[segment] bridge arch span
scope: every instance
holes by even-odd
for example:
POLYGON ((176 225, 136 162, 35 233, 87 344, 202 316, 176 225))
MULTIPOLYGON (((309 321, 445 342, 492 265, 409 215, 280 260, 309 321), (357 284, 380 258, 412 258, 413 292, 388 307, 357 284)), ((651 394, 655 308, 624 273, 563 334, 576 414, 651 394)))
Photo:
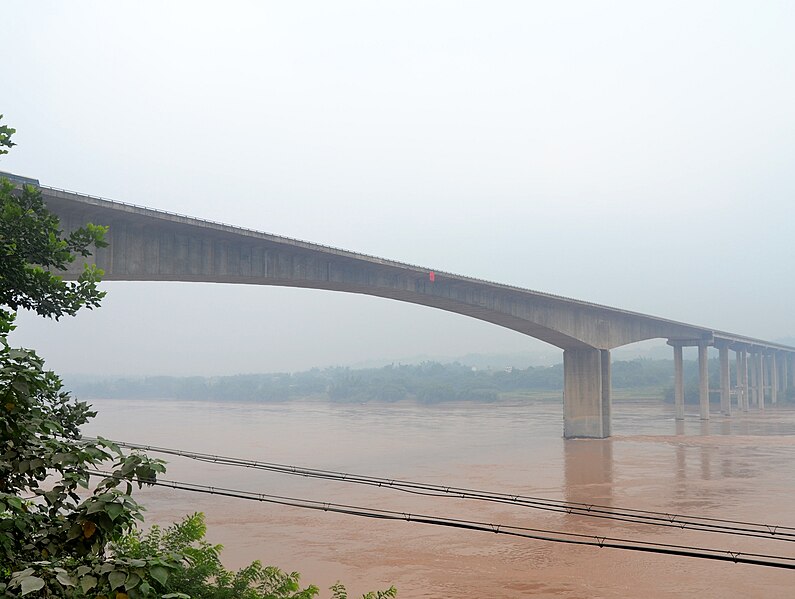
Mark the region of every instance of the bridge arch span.
MULTIPOLYGON (((605 437, 610 435, 610 350, 634 342, 663 337, 676 346, 723 344, 757 345, 791 353, 795 350, 702 327, 516 287, 481 280, 218 223, 41 186, 47 207, 57 215, 66 231, 90 222, 109 226, 108 247, 97 250, 91 259, 105 271, 105 281, 174 281, 249 284, 309 288, 361 294, 417 304, 457 313, 508 328, 564 349, 564 437, 605 437)), ((77 277, 83 266, 76 263, 66 277, 77 277)))

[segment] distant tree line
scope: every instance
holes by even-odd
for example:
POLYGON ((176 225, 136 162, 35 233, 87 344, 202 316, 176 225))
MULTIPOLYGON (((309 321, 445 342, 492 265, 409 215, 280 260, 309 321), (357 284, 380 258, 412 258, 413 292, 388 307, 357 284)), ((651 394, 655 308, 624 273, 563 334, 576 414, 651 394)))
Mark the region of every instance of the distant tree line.
MULTIPOLYGON (((255 374, 217 377, 174 377, 168 376, 102 379, 76 379, 66 382, 73 392, 87 398, 121 398, 261 401, 277 402, 310 397, 321 397, 338 402, 397 401, 410 399, 425 403, 436 403, 450 401, 495 401, 506 394, 526 392, 560 391, 563 387, 563 366, 517 368, 501 370, 480 370, 458 363, 425 362, 418 365, 391 365, 381 368, 359 369, 341 368, 315 369, 297 373, 255 374)), ((612 365, 612 385, 614 389, 656 389, 668 402, 673 402, 674 365, 672 360, 637 359, 629 361, 615 361, 612 365)), ((685 402, 697 404, 699 391, 697 361, 684 361, 685 402)), ((717 360, 709 360, 710 388, 719 388, 719 366, 717 360)), ((719 401, 718 393, 713 393, 712 401, 719 401)))

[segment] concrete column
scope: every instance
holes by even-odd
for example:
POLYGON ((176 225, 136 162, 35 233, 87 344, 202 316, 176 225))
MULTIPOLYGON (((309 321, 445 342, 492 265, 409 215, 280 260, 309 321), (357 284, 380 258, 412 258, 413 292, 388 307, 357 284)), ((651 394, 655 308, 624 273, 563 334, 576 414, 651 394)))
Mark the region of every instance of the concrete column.
POLYGON ((604 438, 610 435, 610 361, 609 351, 592 348, 564 350, 564 438, 604 438))
POLYGON ((708 366, 708 346, 701 342, 698 347, 699 373, 699 384, 700 414, 701 421, 710 419, 709 406, 709 389, 708 366))
POLYGON ((777 399, 779 382, 777 363, 778 357, 776 351, 770 355, 770 390, 771 404, 774 405, 777 403, 777 399))
POLYGON ((744 397, 742 379, 742 350, 738 349, 735 349, 735 383, 738 411, 743 411, 743 395, 744 397))
POLYGON ((782 394, 786 397, 786 393, 789 388, 789 379, 788 356, 782 353, 779 360, 781 369, 781 390, 782 394))
POLYGON ((750 405, 757 408, 759 404, 758 387, 757 355, 755 352, 751 352, 750 357, 750 385, 749 389, 750 393, 750 405))
POLYGON ((602 389, 602 417, 603 435, 608 438, 612 433, 612 389, 611 358, 609 350, 600 350, 602 389))
POLYGON ((684 420, 685 415, 684 408, 684 388, 683 365, 683 349, 681 345, 673 345, 674 355, 675 377, 674 395, 675 393, 675 420, 684 420))
POLYGON ((740 378, 740 383, 741 387, 740 392, 742 395, 742 402, 740 409, 745 412, 749 412, 749 403, 750 399, 749 395, 748 364, 748 355, 745 349, 739 351, 738 356, 740 359, 740 364, 738 370, 738 375, 740 378))
POLYGON ((722 414, 730 416, 732 412, 731 407, 730 382, 729 355, 729 347, 722 344, 719 348, 720 376, 721 408, 722 414))
POLYGON ((765 407, 765 392, 766 383, 764 359, 764 354, 760 351, 757 355, 758 387, 758 408, 763 411, 765 407))

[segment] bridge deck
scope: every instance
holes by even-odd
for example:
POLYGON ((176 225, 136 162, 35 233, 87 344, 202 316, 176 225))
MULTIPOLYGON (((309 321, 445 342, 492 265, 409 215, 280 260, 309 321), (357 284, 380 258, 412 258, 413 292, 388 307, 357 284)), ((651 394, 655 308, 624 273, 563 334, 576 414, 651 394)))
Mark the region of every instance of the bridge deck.
MULTIPOLYGON (((138 223, 143 226, 171 226, 178 230, 192 229, 205 235, 220 234, 222 239, 229 236, 250 242, 258 242, 269 247, 295 251, 363 267, 373 267, 399 273, 412 278, 425 280, 433 272, 435 286, 461 285, 499 294, 579 312, 587 312, 602 318, 609 316, 646 324, 648 329, 656 329, 660 338, 668 338, 685 345, 697 345, 704 342, 710 345, 724 344, 790 352, 795 352, 795 347, 706 327, 538 291, 457 274, 433 268, 410 264, 218 222, 45 186, 41 186, 45 200, 52 210, 71 221, 73 216, 79 215, 99 224, 127 221, 125 225, 138 223)), ((147 271, 142 273, 128 272, 124 273, 108 272, 107 279, 189 280, 207 280, 211 273, 195 273, 198 278, 190 279, 188 273, 147 271)), ((260 284, 277 284, 337 289, 338 285, 321 285, 322 281, 309 281, 289 280, 281 282, 275 280, 270 281, 262 280, 260 284)), ((400 300, 433 305, 417 298, 393 297, 400 300)), ((607 341, 592 346, 608 349, 619 346, 607 341)), ((559 340, 561 348, 572 343, 568 340, 559 340)), ((233 282, 256 283, 245 276, 246 280, 233 282)), ((509 324, 496 323, 511 328, 520 328, 509 324)), ((629 343, 640 339, 620 339, 629 343)), ((231 280, 235 276, 227 272, 226 277, 231 280)), ((368 293, 359 289, 350 289, 359 293, 368 293)), ((372 293, 381 296, 385 293, 372 293)))

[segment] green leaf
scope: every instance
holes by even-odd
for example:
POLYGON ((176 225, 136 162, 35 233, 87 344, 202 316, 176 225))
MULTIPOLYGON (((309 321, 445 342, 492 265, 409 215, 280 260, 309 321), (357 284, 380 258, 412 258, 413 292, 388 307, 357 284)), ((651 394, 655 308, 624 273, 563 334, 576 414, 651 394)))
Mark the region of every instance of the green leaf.
POLYGON ((22 509, 22 501, 20 498, 12 496, 8 496, 4 498, 4 502, 10 507, 14 508, 18 510, 22 509))
POLYGON ((91 503, 86 512, 86 514, 90 514, 103 511, 105 510, 106 504, 104 501, 99 500, 91 503))
POLYGON ((108 582, 109 580, 111 590, 115 589, 123 585, 127 578, 127 573, 123 571, 115 570, 108 575, 108 582))
POLYGON ((85 575, 90 572, 91 572, 92 569, 88 566, 84 565, 77 568, 76 572, 77 576, 81 577, 85 575))
POLYGON ((21 595, 23 596, 29 593, 39 590, 44 587, 45 581, 41 578, 34 576, 28 576, 21 581, 21 588, 22 590, 21 595))
POLYGON ((74 454, 65 452, 60 452, 53 455, 52 461, 57 464, 63 463, 68 464, 74 463, 78 460, 74 454))
POLYGON ((106 505, 106 513, 110 516, 111 520, 114 520, 124 512, 124 508, 121 504, 115 503, 111 503, 106 505))
POLYGON ((58 582, 65 586, 69 587, 76 586, 74 579, 70 575, 65 572, 58 572, 56 578, 58 582))
MULTIPOLYGON (((16 580, 22 579, 27 577, 33 574, 35 569, 31 568, 26 568, 25 570, 18 572, 13 573, 12 578, 16 580)), ((19 584, 18 582, 16 583, 19 584)))
POLYGON ((150 575, 162 585, 165 586, 169 573, 165 567, 156 565, 150 568, 150 575))
POLYGON ((141 581, 141 577, 137 574, 132 571, 128 576, 128 577, 125 583, 125 589, 129 591, 135 587, 141 581))
POLYGON ((28 384, 18 380, 14 380, 12 383, 13 388, 20 392, 21 395, 25 395, 29 393, 29 388, 28 384))
POLYGON ((75 522, 70 528, 67 536, 67 540, 73 540, 79 537, 83 534, 83 529, 80 523, 75 522))
POLYGON ((84 575, 80 580, 80 584, 82 589, 84 593, 86 593, 97 585, 98 579, 92 575, 84 575))

